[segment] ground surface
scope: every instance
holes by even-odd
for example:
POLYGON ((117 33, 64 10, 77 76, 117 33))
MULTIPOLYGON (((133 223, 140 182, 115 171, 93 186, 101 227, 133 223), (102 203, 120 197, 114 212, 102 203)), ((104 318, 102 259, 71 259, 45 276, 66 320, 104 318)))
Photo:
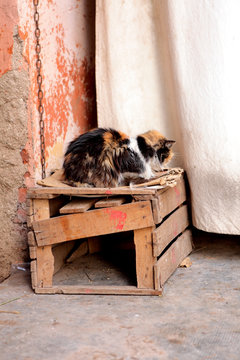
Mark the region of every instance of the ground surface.
POLYGON ((199 234, 195 239, 196 248, 190 257, 193 263, 190 268, 178 268, 165 285, 163 297, 74 295, 36 295, 31 291, 28 271, 15 270, 10 278, 0 285, 0 360, 53 360, 57 359, 66 360, 153 360, 157 359, 172 360, 240 360, 240 237, 233 237, 199 234))

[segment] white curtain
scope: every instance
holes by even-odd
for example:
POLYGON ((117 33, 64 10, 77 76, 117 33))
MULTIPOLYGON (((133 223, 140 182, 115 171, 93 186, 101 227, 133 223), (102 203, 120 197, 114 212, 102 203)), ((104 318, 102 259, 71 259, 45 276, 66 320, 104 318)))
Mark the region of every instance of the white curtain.
POLYGON ((107 0, 97 0, 96 13, 96 69, 98 126, 110 126, 123 131, 133 136, 149 129, 157 129, 168 137, 177 141, 175 161, 172 165, 184 166, 190 183, 191 192, 193 223, 199 229, 211 232, 231 234, 240 234, 240 88, 240 24, 239 20, 240 8, 239 0, 220 0, 216 1, 202 0, 107 0))

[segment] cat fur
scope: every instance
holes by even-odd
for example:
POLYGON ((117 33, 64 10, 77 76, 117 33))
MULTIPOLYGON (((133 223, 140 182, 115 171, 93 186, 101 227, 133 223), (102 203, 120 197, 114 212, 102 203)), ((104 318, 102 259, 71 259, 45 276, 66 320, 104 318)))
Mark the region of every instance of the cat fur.
POLYGON ((82 186, 82 184, 87 184, 94 187, 115 187, 125 185, 129 185, 134 179, 139 178, 147 180, 156 176, 156 172, 159 172, 171 159, 173 155, 172 146, 175 141, 166 139, 162 134, 155 130, 151 130, 135 137, 131 138, 119 131, 109 128, 96 128, 79 136, 70 143, 65 154, 63 166, 65 179, 67 183, 73 186, 82 186))

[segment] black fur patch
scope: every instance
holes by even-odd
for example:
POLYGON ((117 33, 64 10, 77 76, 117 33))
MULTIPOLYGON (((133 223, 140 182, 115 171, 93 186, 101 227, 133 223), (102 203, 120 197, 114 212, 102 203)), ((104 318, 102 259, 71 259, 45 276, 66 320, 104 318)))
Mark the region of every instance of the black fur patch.
POLYGON ((137 139, 138 146, 145 159, 148 160, 149 158, 154 156, 154 149, 146 143, 146 142, 143 136, 138 136, 137 139))

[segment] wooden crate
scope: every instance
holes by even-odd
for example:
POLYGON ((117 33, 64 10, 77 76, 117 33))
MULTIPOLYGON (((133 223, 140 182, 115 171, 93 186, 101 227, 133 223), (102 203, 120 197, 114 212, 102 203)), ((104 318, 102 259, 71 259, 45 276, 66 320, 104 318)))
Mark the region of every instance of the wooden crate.
POLYGON ((188 210, 184 178, 182 176, 175 186, 162 189, 148 188, 119 188, 105 189, 83 188, 33 188, 28 190, 28 239, 31 262, 31 270, 32 286, 36 293, 93 294, 113 294, 160 295, 164 284, 182 261, 192 250, 191 232, 189 228, 188 210), (82 284, 62 282, 55 284, 53 279, 60 274, 67 259, 77 257, 88 265, 88 256, 93 261, 92 254, 96 253, 102 249, 101 244, 111 244, 103 241, 108 233, 112 235, 110 242, 114 244, 114 236, 120 238, 132 237, 132 243, 127 242, 127 249, 134 249, 134 262, 136 276, 135 284, 121 284, 110 281, 110 285, 93 281, 84 268, 80 268, 79 273, 85 272, 88 278, 87 283, 82 284))

